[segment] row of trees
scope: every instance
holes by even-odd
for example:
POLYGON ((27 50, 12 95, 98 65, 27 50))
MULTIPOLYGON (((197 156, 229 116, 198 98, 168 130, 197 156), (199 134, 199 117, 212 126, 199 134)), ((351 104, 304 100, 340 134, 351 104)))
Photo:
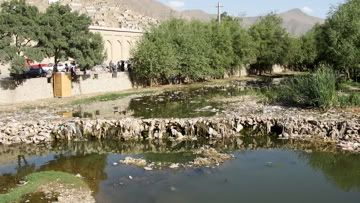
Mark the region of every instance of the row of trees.
POLYGON ((133 54, 134 74, 137 80, 148 84, 157 83, 170 83, 189 80, 196 81, 222 77, 226 74, 231 74, 244 67, 249 67, 250 72, 260 74, 266 71, 271 71, 273 65, 277 64, 294 70, 313 70, 320 64, 326 63, 338 72, 345 73, 348 78, 355 79, 359 77, 360 51, 360 2, 356 0, 350 0, 334 9, 329 13, 329 17, 323 25, 318 25, 301 37, 292 36, 283 28, 281 19, 272 13, 262 18, 248 29, 242 28, 240 19, 231 17, 224 14, 222 23, 212 22, 187 21, 178 19, 172 19, 150 29, 139 43, 133 54))
POLYGON ((69 6, 64 6, 57 3, 50 5, 47 9, 45 13, 40 13, 36 7, 26 4, 25 0, 14 0, 5 2, 1 5, 0 16, 0 63, 11 63, 10 72, 17 74, 24 72, 25 70, 26 59, 41 61, 46 57, 50 58, 53 57, 55 65, 60 60, 74 59, 81 67, 86 68, 103 62, 104 58, 104 46, 102 38, 99 34, 94 34, 89 31, 91 20, 88 16, 73 12, 69 6))

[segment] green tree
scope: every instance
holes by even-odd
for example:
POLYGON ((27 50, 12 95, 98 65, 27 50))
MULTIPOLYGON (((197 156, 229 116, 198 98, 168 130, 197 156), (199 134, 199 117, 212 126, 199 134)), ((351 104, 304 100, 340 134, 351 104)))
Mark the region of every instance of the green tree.
POLYGON ((234 19, 230 17, 225 17, 223 13, 223 20, 221 24, 216 21, 212 21, 210 29, 211 37, 209 43, 211 43, 213 50, 211 57, 211 65, 217 68, 222 73, 226 71, 231 69, 235 62, 235 56, 233 44, 233 34, 231 28, 235 22, 237 23, 237 27, 240 29, 239 23, 234 19))
POLYGON ((269 14, 253 25, 249 30, 250 34, 253 38, 256 43, 257 55, 256 62, 251 65, 253 71, 260 74, 265 71, 271 71, 274 64, 278 64, 283 65, 285 62, 285 56, 286 54, 288 41, 289 39, 287 31, 282 27, 282 20, 274 14, 269 14))
POLYGON ((46 11, 42 16, 40 22, 40 26, 42 30, 42 35, 39 39, 39 45, 43 50, 47 57, 54 57, 54 63, 57 64, 59 60, 66 60, 69 58, 76 60, 83 67, 88 67, 93 65, 102 63, 105 57, 104 54, 104 46, 100 35, 94 34, 89 31, 89 27, 91 24, 91 18, 83 14, 80 15, 78 12, 72 12, 70 7, 61 5, 58 2, 48 7, 46 11))
POLYGON ((323 59, 328 63, 332 65, 339 71, 343 72, 347 75, 348 79, 355 79, 359 78, 360 74, 360 13, 360 0, 349 0, 344 3, 332 9, 330 16, 326 21, 323 27, 322 34, 323 39, 326 46, 323 50, 323 59))
POLYGON ((182 74, 180 78, 184 81, 188 79, 195 81, 204 80, 208 79, 212 77, 218 77, 220 72, 218 68, 219 67, 211 66, 211 62, 210 55, 214 50, 209 42, 210 39, 208 35, 206 35, 209 30, 208 25, 198 21, 194 21, 185 24, 183 28, 184 33, 178 32, 177 37, 173 39, 178 42, 175 48, 178 52, 179 70, 182 74))
POLYGON ((242 24, 241 18, 234 17, 226 15, 228 14, 223 12, 222 17, 222 23, 226 25, 224 26, 230 31, 232 39, 232 45, 231 45, 234 53, 233 66, 233 67, 237 68, 236 67, 252 63, 256 60, 256 45, 254 40, 251 36, 248 31, 241 26, 238 26, 242 24))
POLYGON ((233 73, 234 69, 251 62, 255 59, 255 51, 253 41, 247 31, 240 27, 240 20, 227 16, 223 16, 223 20, 220 25, 216 22, 187 21, 179 19, 171 19, 151 28, 139 42, 137 48, 132 50, 133 62, 133 76, 138 80, 147 84, 158 83, 169 83, 191 81, 201 81, 213 78, 223 78, 225 73, 233 73))
POLYGON ((26 4, 25 0, 13 0, 4 2, 1 6, 0 17, 0 62, 5 63, 11 62, 11 67, 10 69, 11 73, 20 74, 26 70, 25 63, 25 59, 27 58, 38 61, 42 61, 43 57, 41 50, 37 45, 39 36, 41 32, 38 25, 39 17, 39 13, 37 8, 26 4))
POLYGON ((303 68, 307 70, 313 70, 314 68, 317 64, 319 60, 321 43, 321 39, 320 35, 321 31, 321 27, 320 25, 316 25, 316 26, 301 37, 301 48, 303 57, 302 62, 301 68, 303 68))
POLYGON ((302 66, 304 59, 304 55, 302 47, 302 41, 300 38, 294 37, 289 37, 289 38, 286 42, 286 50, 284 57, 284 62, 288 69, 302 70, 303 67, 302 66))

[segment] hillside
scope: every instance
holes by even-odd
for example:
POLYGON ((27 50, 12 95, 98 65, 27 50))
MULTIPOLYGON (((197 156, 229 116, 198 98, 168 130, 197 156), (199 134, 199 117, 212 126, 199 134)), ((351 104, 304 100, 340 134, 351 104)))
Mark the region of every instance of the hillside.
MULTIPOLYGON (((205 21, 209 21, 217 16, 213 14, 209 14, 201 10, 193 10, 177 11, 172 9, 168 6, 155 0, 59 0, 63 4, 69 4, 72 8, 72 9, 88 15, 93 19, 93 25, 100 26, 125 28, 134 29, 143 29, 152 24, 156 24, 163 20, 173 17, 180 17, 186 19, 195 19, 205 21)), ((297 35, 301 35, 308 31, 317 23, 323 23, 323 19, 311 16, 306 14, 299 9, 295 9, 278 14, 283 20, 283 26, 292 34, 297 35)), ((27 0, 30 4, 35 5, 42 11, 48 6, 48 0, 27 0)), ((246 28, 256 22, 261 17, 257 16, 258 17, 243 17, 243 24, 246 28)))
MULTIPOLYGON (((283 27, 287 29, 289 33, 296 35, 301 35, 305 33, 311 29, 314 25, 323 23, 324 21, 323 19, 315 17, 308 15, 300 10, 301 9, 293 9, 286 12, 278 14, 278 16, 282 18, 283 22, 283 27)), ((261 17, 262 16, 259 16, 255 17, 247 17, 243 18, 243 23, 245 26, 249 26, 253 24, 258 21, 261 17)))

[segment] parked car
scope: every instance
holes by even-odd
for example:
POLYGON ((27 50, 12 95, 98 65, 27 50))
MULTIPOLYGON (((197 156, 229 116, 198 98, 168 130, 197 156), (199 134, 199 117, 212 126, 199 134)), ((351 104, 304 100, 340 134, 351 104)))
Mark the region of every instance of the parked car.
POLYGON ((65 65, 61 63, 57 63, 59 64, 53 66, 55 70, 55 66, 57 66, 58 73, 59 72, 65 72, 66 70, 65 69, 65 65))
POLYGON ((53 63, 50 63, 42 67, 43 70, 47 72, 50 72, 48 71, 52 72, 53 71, 54 65, 53 63))
POLYGON ((44 69, 43 71, 43 68, 39 68, 38 66, 38 68, 30 67, 30 69, 29 70, 25 72, 25 75, 24 73, 25 78, 31 78, 42 77, 46 77, 47 73, 44 69))

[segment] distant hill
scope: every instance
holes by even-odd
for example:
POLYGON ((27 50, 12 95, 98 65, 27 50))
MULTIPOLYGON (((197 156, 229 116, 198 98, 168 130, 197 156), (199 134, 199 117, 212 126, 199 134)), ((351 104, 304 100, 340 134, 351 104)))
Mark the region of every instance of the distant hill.
MULTIPOLYGON (((323 19, 312 16, 309 15, 303 12, 299 9, 293 9, 286 12, 278 14, 278 16, 282 18, 283 22, 283 27, 287 29, 289 33, 296 35, 301 35, 305 33, 311 29, 314 25, 318 24, 322 24, 324 21, 323 19)), ((259 16, 255 17, 247 17, 243 18, 243 23, 245 26, 249 26, 253 24, 258 21, 261 17, 262 16, 259 16)))
MULTIPOLYGON (((93 20, 93 24, 98 26, 121 27, 139 29, 147 27, 150 24, 154 24, 172 17, 180 17, 186 19, 194 19, 206 21, 216 18, 216 15, 207 13, 201 10, 193 10, 177 11, 162 3, 156 0, 59 0, 63 4, 68 4, 75 10, 89 15, 93 20)), ((283 20, 283 25, 291 34, 298 35, 302 35, 312 28, 315 24, 324 22, 324 20, 316 17, 311 16, 303 12, 299 9, 294 9, 283 13, 278 14, 283 20)), ((44 10, 48 5, 49 0, 27 0, 28 3, 35 5, 41 9, 39 10, 44 10)), ((259 15, 258 17, 243 17, 243 25, 247 27, 251 25, 260 19, 259 15)), ((1 2, 5 0, 0 0, 1 2)))

